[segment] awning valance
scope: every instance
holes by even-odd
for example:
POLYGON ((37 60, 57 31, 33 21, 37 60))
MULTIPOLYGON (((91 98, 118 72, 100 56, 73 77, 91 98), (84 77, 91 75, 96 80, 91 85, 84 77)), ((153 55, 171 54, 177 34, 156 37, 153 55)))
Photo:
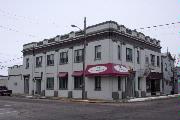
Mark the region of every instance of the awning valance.
POLYGON ((62 77, 67 77, 68 76, 68 72, 59 72, 58 76, 64 78, 62 77))
POLYGON ((127 76, 131 73, 129 73, 129 69, 125 66, 124 65, 109 63, 105 64, 101 64, 93 65, 88 65, 86 69, 85 74, 87 76, 103 76, 101 75, 110 76, 127 76))
POLYGON ((83 76, 83 71, 74 71, 72 74, 73 77, 78 77, 83 76))

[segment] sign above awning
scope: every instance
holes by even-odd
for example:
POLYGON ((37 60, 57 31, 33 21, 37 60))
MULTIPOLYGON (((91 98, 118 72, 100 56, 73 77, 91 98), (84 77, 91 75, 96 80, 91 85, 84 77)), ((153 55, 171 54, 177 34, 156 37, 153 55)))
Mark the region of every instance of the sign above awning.
POLYGON ((68 76, 68 72, 59 72, 58 76, 61 77, 67 77, 68 76))
POLYGON ((101 75, 110 76, 127 76, 131 73, 129 73, 129 69, 125 66, 124 65, 109 63, 105 64, 101 64, 93 65, 88 65, 86 69, 85 74, 87 76, 103 76, 101 75))
POLYGON ((78 77, 83 76, 83 71, 74 71, 72 74, 73 77, 78 77))

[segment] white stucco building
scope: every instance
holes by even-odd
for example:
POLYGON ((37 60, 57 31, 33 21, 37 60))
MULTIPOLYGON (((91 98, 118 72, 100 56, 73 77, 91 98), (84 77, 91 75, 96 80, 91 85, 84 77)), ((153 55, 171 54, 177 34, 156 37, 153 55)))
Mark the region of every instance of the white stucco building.
POLYGON ((173 85, 175 84, 173 84, 175 79, 174 77, 174 73, 175 65, 174 67, 175 59, 171 56, 170 52, 166 52, 168 53, 163 53, 161 57, 162 57, 162 66, 163 80, 162 79, 163 83, 162 81, 163 85, 162 84, 163 88, 163 93, 166 94, 171 94, 173 90, 173 85))
MULTIPOLYGON (((108 21, 95 25, 87 27, 87 31, 86 62, 86 70, 85 89, 87 98, 92 99, 106 99, 110 100, 115 99, 119 99, 131 97, 141 97, 155 95, 160 95, 162 91, 161 55, 161 49, 160 42, 134 30, 131 30, 122 25, 120 25, 113 21, 108 21)), ((23 46, 23 65, 20 73, 22 76, 21 80, 17 78, 24 87, 20 91, 27 94, 39 94, 47 96, 55 96, 66 97, 81 98, 81 88, 83 71, 83 67, 82 63, 83 59, 83 34, 81 31, 77 31, 64 35, 59 35, 53 38, 44 40, 39 42, 28 43, 23 46)), ((13 69, 18 69, 13 67, 8 70, 10 74, 14 75, 13 69)))

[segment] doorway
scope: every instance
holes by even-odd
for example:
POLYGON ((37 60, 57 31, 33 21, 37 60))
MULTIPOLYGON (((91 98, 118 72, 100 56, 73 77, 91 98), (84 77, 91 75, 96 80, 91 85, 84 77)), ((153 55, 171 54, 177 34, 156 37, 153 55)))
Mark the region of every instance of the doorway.
POLYGON ((26 76, 24 78, 24 92, 25 94, 29 94, 29 78, 30 77, 26 76))
POLYGON ((41 93, 41 79, 36 79, 36 94, 40 95, 41 93))

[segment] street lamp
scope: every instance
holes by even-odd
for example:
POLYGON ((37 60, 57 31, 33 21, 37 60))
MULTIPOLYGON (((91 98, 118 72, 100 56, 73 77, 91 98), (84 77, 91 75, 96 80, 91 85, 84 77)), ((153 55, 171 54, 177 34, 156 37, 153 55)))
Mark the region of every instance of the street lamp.
POLYGON ((86 17, 84 17, 84 31, 79 28, 79 27, 75 25, 71 25, 71 27, 75 27, 79 29, 81 31, 83 31, 84 35, 84 39, 83 46, 84 50, 83 48, 84 53, 83 58, 83 75, 82 88, 82 99, 83 99, 87 98, 85 96, 85 65, 86 51, 86 17))

